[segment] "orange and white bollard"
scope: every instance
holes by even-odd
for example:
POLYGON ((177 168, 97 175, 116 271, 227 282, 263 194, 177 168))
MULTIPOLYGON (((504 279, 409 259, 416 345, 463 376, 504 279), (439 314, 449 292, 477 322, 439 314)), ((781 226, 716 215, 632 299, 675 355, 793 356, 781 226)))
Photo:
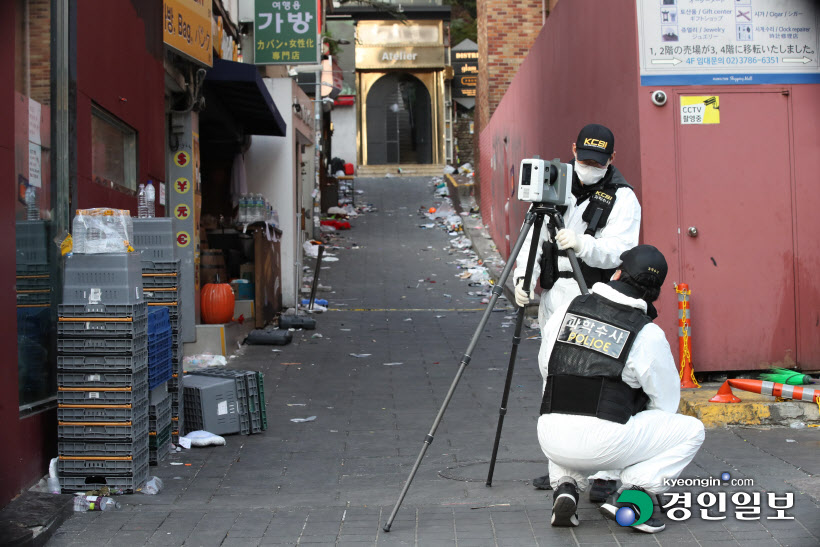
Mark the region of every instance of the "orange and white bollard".
POLYGON ((695 378, 691 357, 691 330, 689 300, 690 292, 688 284, 681 284, 674 286, 678 297, 679 323, 679 347, 681 388, 701 388, 695 378))

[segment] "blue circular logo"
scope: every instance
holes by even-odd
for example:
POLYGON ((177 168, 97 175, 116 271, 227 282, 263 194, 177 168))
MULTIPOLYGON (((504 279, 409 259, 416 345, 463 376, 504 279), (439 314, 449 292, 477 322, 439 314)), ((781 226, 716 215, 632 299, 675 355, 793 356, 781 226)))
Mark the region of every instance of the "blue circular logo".
POLYGON ((730 473, 726 472, 725 472, 721 474, 721 480, 724 481, 729 481, 731 477, 730 473))
POLYGON ((625 506, 618 509, 616 513, 615 519, 618 524, 625 527, 631 525, 637 521, 637 517, 633 509, 625 506))

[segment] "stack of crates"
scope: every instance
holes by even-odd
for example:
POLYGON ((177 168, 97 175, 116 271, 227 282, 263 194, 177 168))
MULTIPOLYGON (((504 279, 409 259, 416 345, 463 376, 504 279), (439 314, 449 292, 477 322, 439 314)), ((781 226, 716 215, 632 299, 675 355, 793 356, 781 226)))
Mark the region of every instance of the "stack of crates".
POLYGON ((240 434, 251 434, 260 433, 267 429, 266 407, 264 401, 263 373, 254 371, 234 370, 223 367, 215 367, 189 372, 194 376, 204 376, 233 379, 235 383, 236 397, 240 422, 240 434))
POLYGON ((154 307, 149 309, 147 322, 149 366, 149 389, 153 390, 171 379, 172 375, 172 336, 168 309, 164 307, 154 307))
MULTIPOLYGON (((151 392, 151 399, 149 407, 149 465, 156 465, 166 457, 170 451, 171 433, 172 429, 171 412, 171 394, 165 389, 157 388, 151 392)), ((161 387, 165 387, 164 383, 161 387)))
MULTIPOLYGON (((16 221, 16 292, 18 312, 18 319, 21 318, 20 310, 35 310, 35 312, 51 306, 51 284, 48 261, 47 233, 45 221, 16 221)), ((23 320, 31 314, 25 313, 22 316, 23 320)))
POLYGON ((58 307, 58 468, 61 487, 64 492, 88 491, 106 486, 116 492, 133 492, 145 482, 148 472, 148 379, 147 306, 141 299, 142 292, 139 257, 133 253, 111 253, 107 254, 75 254, 66 258, 64 296, 63 304, 58 307))
POLYGON ((142 254, 142 277, 145 299, 150 309, 168 308, 171 336, 171 376, 167 384, 167 390, 171 397, 172 441, 178 444, 179 436, 184 434, 183 401, 180 390, 179 380, 182 375, 183 346, 180 333, 181 319, 181 306, 179 301, 180 275, 180 261, 175 258, 175 242, 171 218, 144 218, 133 220, 134 230, 133 247, 142 254))

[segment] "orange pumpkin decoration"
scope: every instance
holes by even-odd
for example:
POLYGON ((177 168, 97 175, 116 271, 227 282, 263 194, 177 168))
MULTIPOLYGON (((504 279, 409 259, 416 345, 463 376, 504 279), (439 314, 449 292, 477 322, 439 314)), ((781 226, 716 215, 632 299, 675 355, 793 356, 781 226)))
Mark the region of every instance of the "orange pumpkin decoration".
POLYGON ((201 317, 204 324, 216 324, 227 323, 231 321, 233 316, 235 304, 235 298, 232 290, 230 284, 217 282, 206 284, 201 290, 201 317))

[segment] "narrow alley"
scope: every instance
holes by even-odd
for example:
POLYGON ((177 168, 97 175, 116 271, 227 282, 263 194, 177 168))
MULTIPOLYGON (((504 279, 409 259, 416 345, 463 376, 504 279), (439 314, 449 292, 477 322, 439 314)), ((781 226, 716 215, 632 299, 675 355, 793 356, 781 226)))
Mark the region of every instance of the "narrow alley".
POLYGON ((458 364, 485 308, 454 262, 460 257, 444 230, 420 228, 428 221, 418 213, 436 203, 430 178, 393 178, 356 180, 360 198, 376 208, 352 221, 353 229, 339 234, 340 249, 327 249, 338 261, 323 263, 319 282, 332 289, 318 295, 329 300, 329 311, 316 316, 317 330, 295 332, 293 343, 285 346, 246 346, 229 366, 264 372, 268 430, 257 436, 227 436, 227 446, 191 449, 173 454, 149 472, 163 479, 165 486, 159 495, 118 496, 124 507, 117 511, 76 513, 55 533, 48 545, 187 545, 202 546, 303 545, 389 545, 450 546, 626 544, 695 545, 818 545, 820 534, 817 442, 812 430, 711 429, 702 450, 681 477, 716 477, 725 472, 754 479, 753 492, 795 492, 793 506, 785 512, 795 520, 766 520, 774 512, 763 503, 760 519, 746 522, 734 518, 668 523, 665 533, 646 537, 604 519, 582 493, 579 528, 552 528, 548 522, 553 494, 533 489, 529 481, 547 471, 535 434, 542 382, 537 369, 538 331, 524 329, 492 488, 484 486, 512 338, 514 307, 500 298, 389 534, 382 530, 458 368, 458 364))

